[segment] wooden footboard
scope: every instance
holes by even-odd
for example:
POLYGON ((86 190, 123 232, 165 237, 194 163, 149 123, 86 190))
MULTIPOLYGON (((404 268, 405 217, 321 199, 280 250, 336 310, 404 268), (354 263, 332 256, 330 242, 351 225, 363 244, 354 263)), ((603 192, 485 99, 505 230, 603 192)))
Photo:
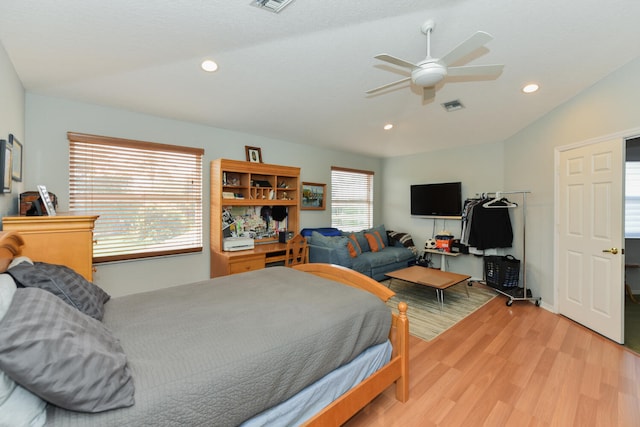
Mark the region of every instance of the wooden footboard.
MULTIPOLYGON (((408 344, 409 339, 408 324, 406 313, 407 307, 405 302, 398 303, 399 315, 392 314, 392 325, 389 336, 393 349, 392 357, 389 363, 358 385, 350 390, 304 424, 306 426, 338 426, 344 423, 377 396, 395 382, 396 386, 396 399, 402 402, 407 401, 409 397, 408 384, 409 355, 408 344)), ((311 263, 294 266, 293 268, 346 284, 373 293, 385 302, 396 293, 372 279, 353 270, 341 266, 319 263, 311 263)))

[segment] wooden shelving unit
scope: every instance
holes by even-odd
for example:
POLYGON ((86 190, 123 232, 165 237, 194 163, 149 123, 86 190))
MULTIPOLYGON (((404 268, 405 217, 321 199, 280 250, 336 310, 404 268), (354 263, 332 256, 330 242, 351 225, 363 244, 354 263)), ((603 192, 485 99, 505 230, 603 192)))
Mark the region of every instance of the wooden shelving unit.
POLYGON ((211 277, 264 268, 268 260, 280 257, 273 255, 284 250, 283 245, 278 243, 277 237, 259 242, 267 245, 262 247, 258 242, 255 250, 223 252, 223 210, 228 207, 243 207, 282 206, 287 209, 287 230, 296 232, 299 228, 300 178, 300 168, 295 167, 222 159, 211 161, 211 181, 210 236, 211 258, 211 277))

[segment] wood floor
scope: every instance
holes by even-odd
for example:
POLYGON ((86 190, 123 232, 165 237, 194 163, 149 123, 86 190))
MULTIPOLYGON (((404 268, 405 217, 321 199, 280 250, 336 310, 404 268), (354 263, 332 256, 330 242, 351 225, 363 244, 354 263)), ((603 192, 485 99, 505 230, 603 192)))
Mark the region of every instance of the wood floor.
POLYGON ((506 307, 504 298, 498 297, 429 343, 412 336, 410 344, 410 400, 403 404, 395 400, 392 387, 387 390, 344 425, 349 427, 364 426, 443 426, 447 427, 466 426, 640 426, 640 357, 627 349, 567 319, 527 302, 516 302, 510 307, 506 307))

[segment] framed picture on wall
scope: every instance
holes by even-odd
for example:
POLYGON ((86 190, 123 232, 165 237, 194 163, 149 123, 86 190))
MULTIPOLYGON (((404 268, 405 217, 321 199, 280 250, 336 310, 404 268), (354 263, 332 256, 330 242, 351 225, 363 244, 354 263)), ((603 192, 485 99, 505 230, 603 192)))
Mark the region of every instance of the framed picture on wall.
POLYGON ((3 193, 10 193, 12 186, 12 148, 8 141, 4 140, 0 140, 0 164, 3 193))
POLYGON ((22 144, 13 134, 9 134, 9 143, 12 148, 12 178, 14 181, 21 182, 22 180, 22 156, 23 148, 22 144))
POLYGON ((302 182, 302 189, 301 210, 324 210, 326 206, 325 204, 326 194, 326 184, 316 183, 302 182))

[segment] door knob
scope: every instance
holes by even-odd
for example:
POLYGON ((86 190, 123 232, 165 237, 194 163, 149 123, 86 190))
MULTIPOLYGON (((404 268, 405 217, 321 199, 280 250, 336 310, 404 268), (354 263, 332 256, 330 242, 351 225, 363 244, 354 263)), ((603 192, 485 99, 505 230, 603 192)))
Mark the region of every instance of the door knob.
POLYGON ((618 253, 618 249, 614 247, 612 248, 603 250, 602 252, 609 253, 615 254, 614 255, 618 253))

